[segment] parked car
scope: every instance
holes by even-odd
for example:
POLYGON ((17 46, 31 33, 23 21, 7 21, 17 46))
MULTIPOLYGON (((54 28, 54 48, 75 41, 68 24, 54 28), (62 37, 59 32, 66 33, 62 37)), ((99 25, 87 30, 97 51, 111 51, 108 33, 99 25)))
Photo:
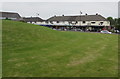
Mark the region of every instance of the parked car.
POLYGON ((102 30, 101 33, 112 34, 112 32, 110 32, 107 30, 102 30))
POLYGON ((58 31, 62 31, 62 29, 57 29, 58 31))
POLYGON ((84 30, 78 29, 76 30, 78 31, 82 31, 84 30))
POLYGON ((54 27, 53 30, 56 30, 54 27))
POLYGON ((71 29, 71 31, 77 31, 77 29, 71 29))
POLYGON ((115 33, 119 33, 119 30, 115 30, 114 29, 115 33))

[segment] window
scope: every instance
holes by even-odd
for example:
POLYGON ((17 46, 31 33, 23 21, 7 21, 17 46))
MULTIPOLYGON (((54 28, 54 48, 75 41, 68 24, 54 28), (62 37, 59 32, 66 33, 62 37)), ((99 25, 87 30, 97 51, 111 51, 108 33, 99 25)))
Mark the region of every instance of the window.
POLYGON ((50 21, 51 24, 54 24, 52 23, 54 22, 50 21))
POLYGON ((69 25, 70 24, 73 22, 69 21, 69 25))
POLYGON ((56 22, 59 23, 59 21, 56 22))
POLYGON ((84 20, 83 23, 86 23, 84 20))
POLYGON ((45 21, 45 23, 48 23, 48 21, 45 21))
POLYGON ((78 23, 77 20, 76 23, 78 23))
POLYGON ((90 22, 93 24, 95 24, 95 22, 90 22))
POLYGON ((100 25, 103 25, 103 22, 100 22, 100 25))

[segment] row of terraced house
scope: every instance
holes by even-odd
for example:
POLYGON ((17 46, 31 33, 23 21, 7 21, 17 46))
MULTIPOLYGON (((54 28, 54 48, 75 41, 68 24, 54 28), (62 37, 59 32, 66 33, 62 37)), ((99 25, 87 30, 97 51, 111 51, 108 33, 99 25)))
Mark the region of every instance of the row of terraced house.
POLYGON ((21 17, 18 13, 8 12, 0 12, 0 19, 10 19, 16 21, 23 21, 23 22, 35 24, 48 27, 53 29, 60 30, 72 30, 77 31, 75 30, 81 31, 79 30, 86 31, 101 31, 103 29, 112 29, 111 25, 110 27, 110 22, 104 17, 99 14, 92 15, 84 14, 86 15, 71 16, 66 16, 64 15, 60 16, 56 16, 56 15, 47 19, 48 20, 44 20, 39 17, 21 17))

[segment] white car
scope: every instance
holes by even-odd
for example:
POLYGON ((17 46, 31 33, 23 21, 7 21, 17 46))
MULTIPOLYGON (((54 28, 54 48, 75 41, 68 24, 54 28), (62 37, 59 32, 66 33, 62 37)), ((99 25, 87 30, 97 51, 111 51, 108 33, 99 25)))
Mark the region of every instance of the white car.
POLYGON ((115 33, 119 33, 119 30, 115 30, 114 29, 115 33))
POLYGON ((102 30, 101 33, 112 34, 112 32, 110 32, 107 30, 102 30))

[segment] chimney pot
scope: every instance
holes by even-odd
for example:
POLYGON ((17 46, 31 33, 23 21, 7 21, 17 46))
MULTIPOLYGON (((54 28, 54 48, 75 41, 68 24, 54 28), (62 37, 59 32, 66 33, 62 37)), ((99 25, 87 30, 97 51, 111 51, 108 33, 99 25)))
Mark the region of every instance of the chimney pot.
POLYGON ((98 13, 95 14, 98 15, 98 13))
POLYGON ((89 15, 87 13, 84 15, 89 15))

